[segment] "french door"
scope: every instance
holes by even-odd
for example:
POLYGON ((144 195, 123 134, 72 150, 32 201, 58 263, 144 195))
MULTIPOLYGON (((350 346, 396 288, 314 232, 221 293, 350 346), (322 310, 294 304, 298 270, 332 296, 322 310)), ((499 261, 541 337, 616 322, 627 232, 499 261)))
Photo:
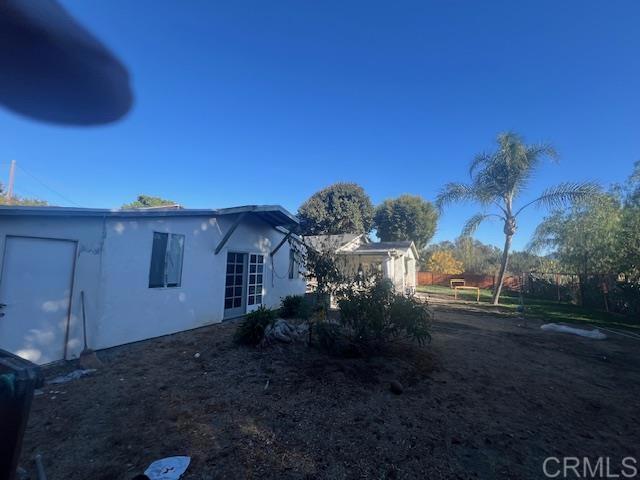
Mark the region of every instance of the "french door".
POLYGON ((265 255, 256 253, 227 252, 224 305, 224 318, 230 318, 241 316, 258 308, 262 305, 264 292, 264 267, 265 255))
POLYGON ((224 309, 224 318, 230 318, 243 315, 246 311, 246 290, 247 254, 234 252, 227 252, 224 309))
POLYGON ((251 253, 249 256, 249 269, 247 283, 248 287, 247 304, 247 312, 253 311, 262 305, 263 299, 264 264, 264 255, 255 253, 251 253))

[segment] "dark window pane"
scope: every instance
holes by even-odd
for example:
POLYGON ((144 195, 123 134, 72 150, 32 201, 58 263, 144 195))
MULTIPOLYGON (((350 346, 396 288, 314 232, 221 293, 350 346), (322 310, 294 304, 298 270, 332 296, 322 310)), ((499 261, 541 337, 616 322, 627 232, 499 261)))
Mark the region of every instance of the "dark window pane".
POLYGON ((255 286, 249 286, 249 292, 247 293, 251 294, 254 294, 255 292, 255 286))
POLYGON ((227 309, 232 308, 233 304, 233 300, 229 298, 230 299, 225 299, 225 309, 227 309))
POLYGON ((288 278, 293 280, 294 276, 295 264, 295 253, 293 249, 289 250, 289 259, 288 278))
POLYGON ((262 284, 263 280, 263 275, 259 274, 258 276, 257 274, 257 282, 255 283, 259 284, 262 284))
POLYGON ((251 266, 250 264, 250 268, 249 273, 255 273, 256 271, 256 265, 252 264, 251 266))
POLYGON ((230 252, 228 253, 227 254, 227 262, 230 263, 234 262, 235 260, 235 254, 230 252))
POLYGON ((257 295, 256 298, 256 302, 254 303, 258 304, 261 304, 262 302, 262 297, 261 295, 257 295))
POLYGON ((256 261, 256 256, 255 254, 251 254, 250 257, 250 261, 251 263, 255 263, 256 261))
POLYGON ((232 264, 227 264, 227 268, 226 273, 229 274, 233 274, 234 272, 234 265, 232 264))
POLYGON ((257 266, 257 269, 258 273, 263 273, 263 268, 265 267, 261 264, 257 266))
POLYGON ((255 297, 252 295, 251 294, 248 298, 248 305, 254 305, 255 301, 254 302, 255 297))
POLYGON ((238 287, 235 287, 235 296, 241 297, 242 295, 242 286, 238 287))
POLYGON ((225 290, 225 297, 232 297, 233 295, 233 287, 226 287, 225 290))
POLYGON ((185 239, 184 235, 176 234, 170 234, 167 250, 165 269, 165 275, 168 286, 180 286, 181 281, 184 247, 185 239))
POLYGON ((263 263, 264 259, 264 256, 262 255, 258 255, 257 258, 258 263, 263 263))
POLYGON ((236 273, 243 273, 243 264, 241 263, 236 265, 236 273))
POLYGON ((249 275, 249 283, 251 284, 255 284, 256 279, 256 275, 249 275))
POLYGON ((242 277, 241 275, 236 275, 235 278, 235 285, 239 285, 241 286, 243 284, 242 277))
POLYGON ((162 233, 154 232, 152 250, 150 270, 149 281, 149 287, 160 287, 164 286, 165 280, 165 262, 168 239, 168 234, 162 233))
POLYGON ((232 275, 227 275, 226 278, 226 286, 232 286, 234 283, 234 276, 232 275))
POLYGON ((241 306, 241 299, 236 297, 235 299, 234 297, 233 306, 235 308, 237 308, 241 306))

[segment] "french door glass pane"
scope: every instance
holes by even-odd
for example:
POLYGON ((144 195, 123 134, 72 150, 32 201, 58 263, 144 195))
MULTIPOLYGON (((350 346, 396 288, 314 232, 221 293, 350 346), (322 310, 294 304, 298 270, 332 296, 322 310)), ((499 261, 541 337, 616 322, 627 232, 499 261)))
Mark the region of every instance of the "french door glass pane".
POLYGON ((263 281, 264 255, 251 254, 249 257, 249 267, 248 286, 249 292, 247 304, 249 305, 260 305, 262 301, 263 281))
POLYGON ((242 306, 243 294, 243 277, 244 255, 239 253, 233 253, 229 252, 227 255, 225 294, 225 309, 237 308, 242 306))

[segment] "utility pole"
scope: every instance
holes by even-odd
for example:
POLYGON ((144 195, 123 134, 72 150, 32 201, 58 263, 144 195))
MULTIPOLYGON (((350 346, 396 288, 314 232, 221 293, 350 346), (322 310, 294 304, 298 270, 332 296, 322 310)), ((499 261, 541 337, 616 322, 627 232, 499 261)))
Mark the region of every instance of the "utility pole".
POLYGON ((11 160, 9 172, 9 177, 7 190, 6 197, 8 201, 11 201, 13 194, 14 187, 15 173, 16 162, 15 160, 11 160))

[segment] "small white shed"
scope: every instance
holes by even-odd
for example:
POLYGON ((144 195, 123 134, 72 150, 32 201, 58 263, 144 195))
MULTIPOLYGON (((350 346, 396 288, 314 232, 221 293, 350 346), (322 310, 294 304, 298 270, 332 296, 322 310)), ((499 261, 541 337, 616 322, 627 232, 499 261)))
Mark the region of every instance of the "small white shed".
POLYGON ((417 271, 416 264, 419 257, 415 244, 411 241, 381 242, 371 242, 365 234, 340 234, 338 235, 321 235, 305 237, 305 243, 319 252, 330 250, 340 257, 344 259, 343 268, 353 274, 359 271, 376 270, 381 271, 383 277, 391 280, 397 292, 406 293, 413 293, 417 284, 417 271))
POLYGON ((101 349, 211 324, 242 315, 263 305, 276 308, 283 296, 305 293, 305 281, 296 262, 295 248, 290 245, 299 240, 291 233, 297 225, 297 218, 280 206, 250 206, 213 210, 176 209, 124 210, 1 206, 0 211, 0 342, 0 347, 40 364, 77 357, 83 348, 80 292, 84 290, 89 348, 101 349))

